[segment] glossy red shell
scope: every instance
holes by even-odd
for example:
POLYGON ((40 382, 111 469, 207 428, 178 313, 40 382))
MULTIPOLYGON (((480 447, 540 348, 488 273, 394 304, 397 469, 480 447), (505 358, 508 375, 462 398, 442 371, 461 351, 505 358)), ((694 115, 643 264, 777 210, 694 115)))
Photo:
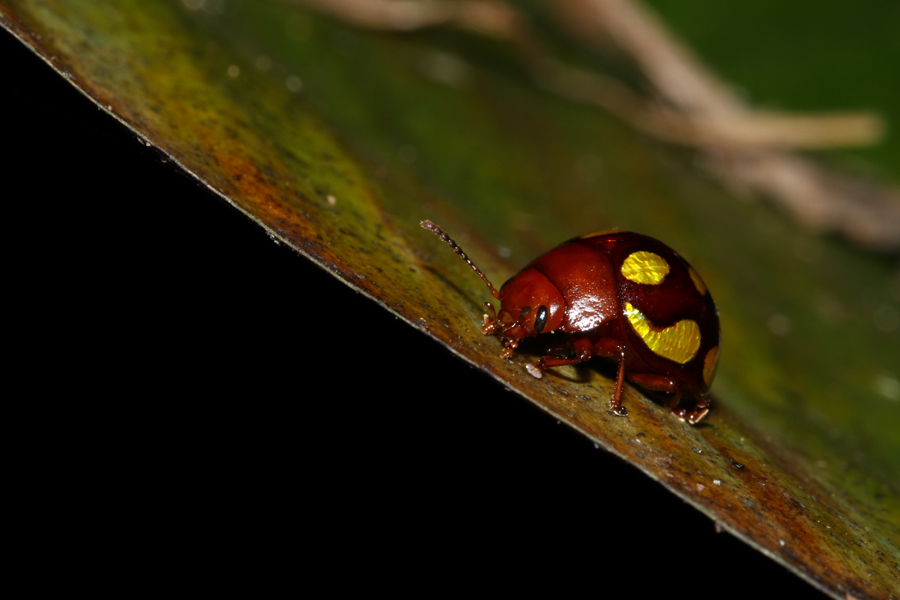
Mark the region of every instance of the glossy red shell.
MULTIPOLYGON (((608 336, 625 343, 625 372, 659 374, 675 379, 684 390, 698 397, 709 391, 704 376, 704 361, 710 350, 719 346, 720 330, 717 309, 708 290, 701 291, 691 274, 691 266, 671 248, 651 237, 631 232, 609 232, 572 239, 535 259, 500 289, 501 315, 506 312, 506 319, 515 319, 525 303, 535 304, 533 289, 526 292, 518 290, 518 280, 536 280, 538 272, 557 290, 565 305, 561 318, 556 320, 555 330, 571 336, 587 337, 594 341, 608 336), (699 349, 684 365, 668 359, 651 350, 623 313, 626 302, 632 304, 656 326, 666 328, 686 319, 697 323, 700 333, 699 349), (628 256, 637 251, 651 252, 663 258, 670 270, 659 284, 649 285, 632 281, 622 274, 622 265, 628 256)), ((552 293, 542 289, 545 297, 552 293)))

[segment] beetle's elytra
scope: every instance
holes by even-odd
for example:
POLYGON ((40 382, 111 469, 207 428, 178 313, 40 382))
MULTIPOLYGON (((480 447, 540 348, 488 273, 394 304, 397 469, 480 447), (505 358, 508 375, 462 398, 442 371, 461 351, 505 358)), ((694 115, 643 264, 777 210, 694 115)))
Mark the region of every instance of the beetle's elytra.
POLYGON ((645 389, 673 394, 665 404, 680 418, 696 424, 708 413, 712 403, 707 394, 715 374, 719 355, 720 333, 718 313, 711 294, 697 272, 671 248, 650 237, 632 232, 610 231, 588 234, 568 241, 535 259, 497 290, 451 238, 427 219, 420 225, 439 236, 477 272, 501 306, 498 314, 491 303, 485 303, 491 314, 484 316, 483 334, 498 336, 505 347, 500 356, 510 358, 522 339, 552 332, 564 340, 553 352, 526 367, 531 375, 540 378, 548 367, 581 363, 597 355, 618 362, 616 387, 609 406, 618 414, 625 414, 620 401, 625 378, 645 389), (697 400, 693 411, 678 407, 685 393, 697 400))

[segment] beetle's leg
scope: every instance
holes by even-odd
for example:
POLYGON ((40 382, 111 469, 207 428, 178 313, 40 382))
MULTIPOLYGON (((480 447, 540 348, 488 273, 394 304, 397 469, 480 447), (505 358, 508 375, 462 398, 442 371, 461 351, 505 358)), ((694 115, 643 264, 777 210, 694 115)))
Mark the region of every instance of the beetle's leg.
POLYGON ((502 359, 507 360, 511 358, 514 352, 518 345, 518 340, 506 338, 502 340, 505 346, 505 348, 500 355, 502 359))
POLYGON ((572 340, 565 340, 563 341, 555 341, 545 345, 543 355, 548 358, 552 357, 561 358, 572 358, 576 354, 572 340))
POLYGON ((484 302, 483 306, 488 308, 489 309, 491 314, 490 317, 490 321, 495 321, 496 319, 496 312, 494 307, 492 303, 490 302, 484 302))
POLYGON ((537 378, 541 378, 545 369, 551 367, 576 364, 590 360, 594 355, 593 346, 588 338, 580 338, 571 343, 576 355, 574 358, 559 358, 551 356, 545 356, 535 363, 528 363, 525 368, 531 375, 537 378))
MULTIPOLYGON (((644 373, 629 373, 628 379, 632 382, 647 390, 670 393, 676 394, 676 398, 680 399, 680 388, 677 381, 672 378, 663 375, 644 373)), ((677 400, 670 406, 671 400, 665 404, 670 408, 677 405, 677 400)))
POLYGON ((624 350, 622 350, 620 357, 618 370, 616 384, 613 396, 610 402, 610 409, 616 414, 623 416, 627 414, 621 405, 621 397, 624 385, 625 365, 625 359, 624 350))
POLYGON ((677 408, 683 396, 682 390, 678 390, 670 399, 666 401, 666 407, 681 420, 686 420, 692 424, 696 424, 705 417, 709 411, 710 401, 707 399, 702 399, 698 403, 695 411, 688 411, 683 408, 677 408))
POLYGON ((665 403, 665 406, 669 409, 674 412, 680 403, 683 393, 681 390, 677 390, 665 403))
POLYGON ((526 370, 533 376, 539 379, 542 378, 543 373, 546 368, 573 364, 577 364, 589 359, 584 359, 580 357, 566 359, 553 357, 543 357, 535 363, 530 363, 526 364, 526 370))
POLYGON ((618 370, 615 389, 609 404, 614 413, 624 417, 627 413, 621 405, 621 396, 624 388, 625 366, 625 346, 617 339, 613 337, 601 337, 594 344, 594 350, 596 355, 611 359, 618 363, 618 370))
POLYGON ((492 303, 490 302, 486 302, 482 304, 490 310, 490 315, 484 314, 484 324, 481 330, 484 335, 495 335, 502 329, 496 319, 496 312, 492 303))
POLYGON ((632 373, 628 375, 629 380, 643 388, 653 391, 672 393, 672 397, 667 400, 665 404, 679 419, 686 420, 692 424, 696 424, 708 414, 711 401, 707 398, 702 398, 698 401, 695 411, 689 411, 678 406, 684 394, 677 381, 671 378, 656 374, 638 373, 632 373))
POLYGON ((694 411, 690 412, 685 412, 683 408, 676 412, 676 415, 687 420, 691 424, 695 425, 703 419, 710 410, 712 402, 709 398, 700 398, 694 411))
MULTIPOLYGON (((487 319, 481 329, 481 332, 485 335, 495 335, 501 331, 499 324, 495 321, 489 321, 487 319)), ((487 317, 487 315, 484 316, 487 317)))

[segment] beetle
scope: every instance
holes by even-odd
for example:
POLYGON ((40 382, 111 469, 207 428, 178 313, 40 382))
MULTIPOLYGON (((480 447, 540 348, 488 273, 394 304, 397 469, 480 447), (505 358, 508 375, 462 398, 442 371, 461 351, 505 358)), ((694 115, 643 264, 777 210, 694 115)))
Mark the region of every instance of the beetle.
POLYGON ((499 314, 490 302, 484 303, 491 315, 485 314, 482 334, 498 336, 504 346, 501 357, 509 360, 523 339, 554 333, 557 340, 551 352, 525 367, 530 374, 539 379, 548 367, 582 363, 597 355, 619 363, 615 389, 609 404, 615 414, 627 414, 620 401, 625 378, 644 389, 671 394, 665 405, 679 418, 695 425, 707 415, 712 404, 708 392, 717 369, 720 341, 718 312, 709 290, 697 272, 683 258, 665 244, 649 236, 627 231, 602 231, 576 237, 539 256, 496 290, 489 280, 450 237, 428 219, 420 224, 446 242, 486 283, 492 296, 501 303, 499 314), (697 401, 693 411, 678 407, 686 393, 697 401))

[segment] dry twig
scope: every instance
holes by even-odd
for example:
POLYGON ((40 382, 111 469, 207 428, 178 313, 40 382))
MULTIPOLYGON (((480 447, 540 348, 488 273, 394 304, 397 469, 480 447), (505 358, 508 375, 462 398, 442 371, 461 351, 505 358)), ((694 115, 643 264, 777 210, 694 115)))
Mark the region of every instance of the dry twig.
POLYGON ((503 3, 478 0, 427 0, 415 2, 391 0, 292 0, 297 4, 301 4, 356 26, 384 30, 408 31, 439 25, 451 25, 502 38, 512 38, 525 24, 518 11, 503 3))
POLYGON ((704 127, 695 131, 716 136, 715 125, 721 119, 732 120, 726 137, 719 132, 719 142, 709 143, 697 138, 704 153, 706 167, 727 185, 766 195, 776 200, 806 226, 821 231, 838 231, 860 244, 875 249, 896 249, 900 244, 900 190, 831 173, 810 160, 777 147, 790 144, 721 144, 721 140, 736 134, 745 139, 766 139, 763 129, 773 129, 785 142, 790 138, 806 141, 793 147, 828 147, 840 138, 840 131, 857 133, 861 142, 867 133, 871 134, 870 142, 880 138, 884 126, 873 116, 844 116, 827 120, 802 118, 784 121, 781 116, 767 123, 767 116, 757 114, 747 121, 746 115, 753 114, 735 94, 720 82, 637 0, 553 0, 554 13, 564 26, 585 43, 601 49, 610 38, 633 61, 648 78, 661 98, 690 115, 705 119, 704 127))
POLYGON ((895 250, 900 244, 900 191, 832 174, 809 160, 787 151, 793 148, 824 148, 875 144, 883 136, 884 126, 879 116, 865 113, 804 114, 764 113, 751 110, 727 86, 716 78, 639 0, 547 0, 562 27, 584 43, 603 52, 612 44, 638 67, 652 87, 655 98, 646 98, 615 79, 582 69, 562 65, 545 51, 522 14, 502 0, 290 0, 362 28, 406 31, 435 26, 454 26, 510 41, 519 47, 540 85, 568 99, 600 107, 645 134, 664 141, 697 148, 706 158, 701 162, 726 185, 770 196, 790 210, 801 223, 821 231, 836 230, 866 247, 895 250))

